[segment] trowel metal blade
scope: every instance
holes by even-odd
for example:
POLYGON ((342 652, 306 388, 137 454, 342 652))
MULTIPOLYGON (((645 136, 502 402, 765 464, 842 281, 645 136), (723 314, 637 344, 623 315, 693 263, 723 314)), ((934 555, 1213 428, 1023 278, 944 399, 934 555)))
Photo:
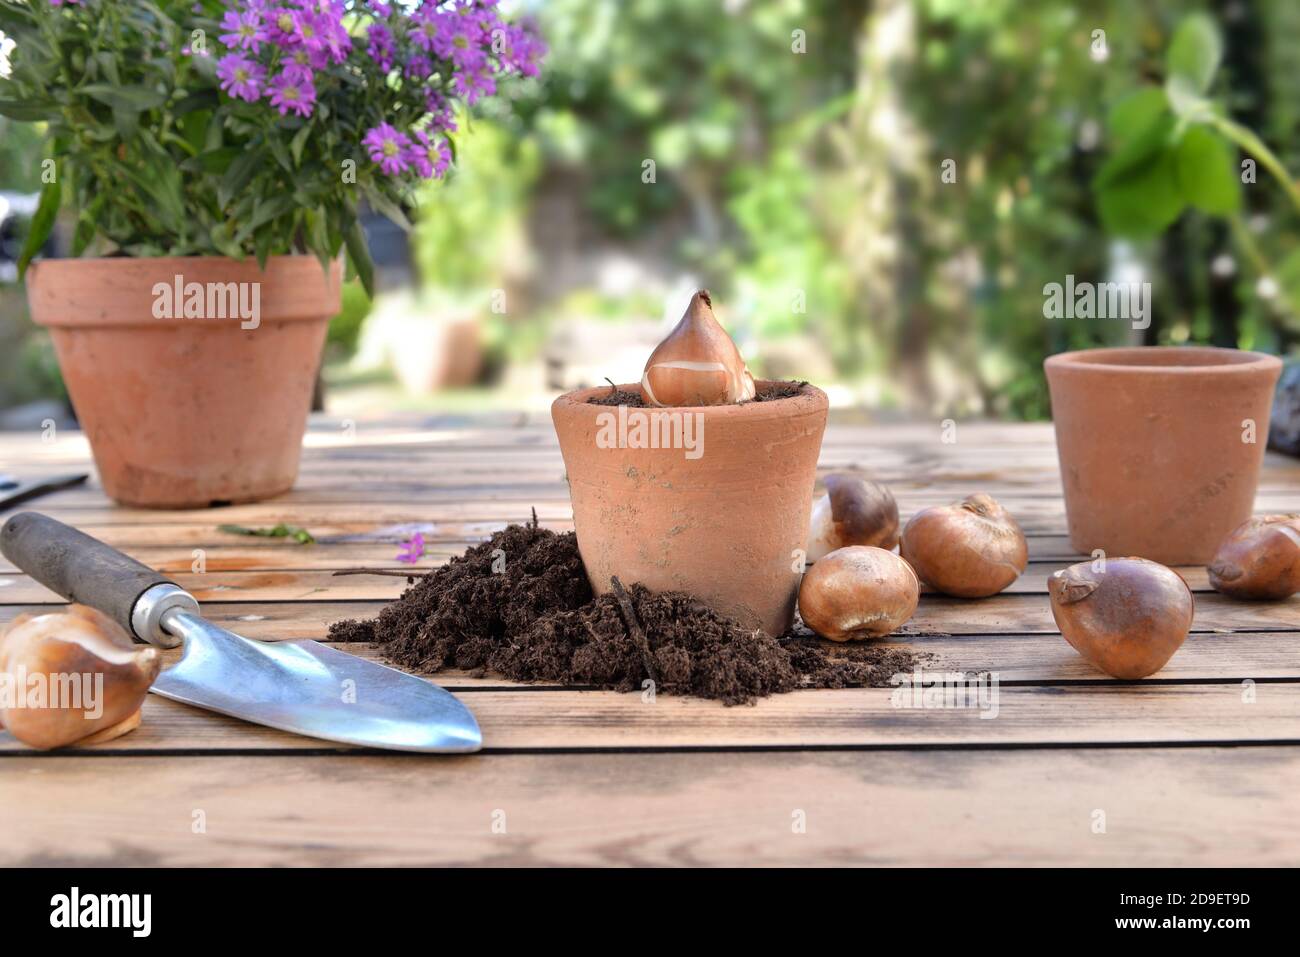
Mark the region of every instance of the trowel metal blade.
POLYGON ((168 611, 163 627, 184 639, 184 657, 158 677, 151 690, 161 696, 285 731, 358 746, 417 752, 460 753, 478 751, 482 744, 480 728, 471 712, 449 692, 427 681, 309 640, 265 642, 244 638, 185 611, 168 611))

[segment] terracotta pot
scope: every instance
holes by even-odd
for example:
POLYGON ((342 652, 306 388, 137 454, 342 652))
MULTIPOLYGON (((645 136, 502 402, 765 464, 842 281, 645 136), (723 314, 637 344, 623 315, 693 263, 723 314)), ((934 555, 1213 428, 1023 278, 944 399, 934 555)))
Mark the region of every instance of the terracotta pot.
POLYGON ((92 450, 105 492, 121 504, 166 508, 203 507, 214 503, 255 501, 289 490, 296 478, 302 439, 328 323, 340 306, 340 263, 333 264, 328 280, 314 256, 288 256, 269 259, 265 273, 251 260, 241 262, 217 257, 42 260, 31 267, 26 283, 33 321, 49 328, 65 383, 92 450), (184 318, 185 289, 178 308, 171 308, 178 275, 185 286, 198 282, 205 291, 201 317, 184 318), (221 303, 232 282, 245 298, 221 303), (224 285, 208 303, 208 283, 224 285))
MULTIPOLYGON (((551 409, 568 476, 578 543, 592 586, 599 595, 610 590, 610 576, 618 576, 625 586, 639 581, 654 591, 684 590, 747 626, 779 635, 792 623, 800 576, 797 552, 805 548, 817 462, 828 411, 827 395, 812 387, 789 399, 727 406, 672 409, 626 408, 626 430, 620 430, 620 408, 588 403, 608 386, 570 392, 556 399, 551 409), (636 448, 636 414, 692 416, 681 421, 681 438, 703 434, 703 442, 694 448, 636 448)), ((639 385, 622 385, 621 389, 639 392, 639 385)))
POLYGON ((1050 356, 1044 363, 1050 391, 1071 543, 1082 554, 1099 549, 1114 557, 1137 556, 1168 565, 1205 564, 1224 538, 1251 515, 1268 432, 1271 396, 1282 366, 1278 358, 1258 353, 1207 347, 1143 347, 1087 350, 1050 356))

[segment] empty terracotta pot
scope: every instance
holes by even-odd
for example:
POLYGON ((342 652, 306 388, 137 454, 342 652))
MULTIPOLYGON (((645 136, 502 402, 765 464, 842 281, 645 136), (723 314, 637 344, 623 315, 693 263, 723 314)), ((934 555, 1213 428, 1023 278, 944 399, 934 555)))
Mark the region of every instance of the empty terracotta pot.
MULTIPOLYGON (((680 408, 618 408, 588 402, 609 387, 578 390, 558 397, 551 409, 567 472, 579 548, 594 590, 600 595, 610 590, 610 578, 617 575, 625 586, 638 581, 655 591, 686 591, 747 626, 779 635, 793 622, 817 463, 829 406, 826 394, 808 385, 800 395, 784 399, 727 406, 680 408), (651 431, 662 439, 658 448, 646 447, 651 431)), ((639 393, 639 385, 625 385, 618 388, 639 393)))
POLYGON ((1168 565, 1205 564, 1225 537, 1251 515, 1268 432, 1271 397, 1283 363, 1265 354, 1208 347, 1140 347, 1086 350, 1055 355, 1045 360, 1071 543, 1082 554, 1100 549, 1113 556, 1137 556, 1168 565))
POLYGON ((49 328, 65 383, 92 450, 105 492, 121 504, 166 508, 203 507, 214 503, 255 501, 289 490, 296 478, 303 435, 329 318, 339 311, 341 266, 335 261, 328 277, 314 256, 271 257, 264 273, 252 259, 242 262, 216 257, 39 260, 28 272, 27 293, 34 322, 49 328))

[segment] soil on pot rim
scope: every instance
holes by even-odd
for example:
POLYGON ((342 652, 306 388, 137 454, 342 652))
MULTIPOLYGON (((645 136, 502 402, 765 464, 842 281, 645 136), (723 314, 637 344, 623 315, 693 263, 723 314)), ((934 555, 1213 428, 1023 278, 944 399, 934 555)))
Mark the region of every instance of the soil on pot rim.
MULTIPOLYGON (((800 394, 808 383, 804 381, 789 380, 762 383, 751 402, 764 402, 790 398, 800 394)), ((649 407, 639 391, 625 390, 612 385, 609 392, 599 394, 587 400, 590 405, 615 406, 623 405, 634 408, 649 407)))
POLYGON ((630 628, 616 594, 593 598, 573 532, 558 534, 534 524, 512 525, 418 580, 374 619, 340 621, 329 628, 332 640, 375 642, 389 662, 412 670, 430 672, 453 668, 500 675, 512 681, 562 683, 623 691, 640 690, 645 679, 654 677, 656 692, 719 699, 728 704, 748 703, 761 696, 804 688, 885 687, 896 673, 907 672, 933 656, 875 644, 840 645, 810 637, 788 636, 779 640, 759 631, 750 631, 682 593, 653 593, 637 583, 625 589, 636 627, 630 628))

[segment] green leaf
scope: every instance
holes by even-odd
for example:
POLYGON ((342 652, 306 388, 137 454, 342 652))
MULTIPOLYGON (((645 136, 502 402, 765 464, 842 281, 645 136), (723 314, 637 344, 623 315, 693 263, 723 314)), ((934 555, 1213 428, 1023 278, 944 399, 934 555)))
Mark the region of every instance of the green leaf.
POLYGON ((344 233, 345 244, 354 268, 368 296, 374 298, 374 267, 368 249, 367 241, 360 221, 354 217, 344 233))
POLYGON ((139 132, 139 111, 114 107, 112 111, 115 129, 120 137, 124 140, 131 140, 139 132))
POLYGON ((167 100, 167 94, 141 87, 123 87, 106 84, 89 84, 77 90, 116 110, 140 112, 162 106, 167 100))
POLYGON ((1157 235, 1176 220, 1186 204, 1177 184, 1173 152, 1167 148, 1151 160, 1105 182, 1095 181, 1099 212, 1106 229, 1113 234, 1138 239, 1157 235))
POLYGON ((100 192, 95 197, 80 213, 72 244, 72 253, 74 257, 80 257, 93 239, 99 227, 98 216, 108 198, 108 193, 100 192))
POLYGON ((218 530, 225 533, 251 536, 281 538, 292 538, 299 544, 312 544, 316 541, 309 531, 304 528, 281 523, 271 527, 251 527, 229 524, 218 525, 218 530))
POLYGON ((213 174, 225 172, 244 151, 236 147, 224 147, 219 149, 204 152, 181 163, 181 169, 187 172, 200 172, 213 174))
POLYGON ((281 140, 277 137, 268 138, 268 144, 274 157, 284 170, 291 175, 295 172, 295 168, 288 151, 281 140))
POLYGON ((1203 94, 1207 92, 1213 80, 1222 56, 1222 42, 1216 26, 1207 15, 1198 13, 1186 17, 1178 26, 1168 49, 1166 57, 1166 70, 1167 80, 1181 79, 1192 93, 1203 94))
POLYGON ((262 160, 261 154, 255 150, 247 150, 232 162, 221 182, 218 191, 218 203, 224 209, 235 195, 241 192, 251 180, 262 160))
POLYGON ((25 101, 0 99, 0 115, 21 122, 37 122, 51 119, 57 114, 58 106, 52 101, 25 101))
POLYGON ((100 51, 94 54, 94 60, 99 64, 108 80, 112 85, 117 86, 121 83, 117 59, 114 54, 108 51, 100 51))
POLYGON ((1168 108, 1168 101, 1163 91, 1155 87, 1147 87, 1117 102, 1109 112, 1107 120, 1107 134, 1110 151, 1106 160, 1098 171, 1096 182, 1103 185, 1157 159, 1166 149, 1173 133, 1176 121, 1168 108))
POLYGON ((311 133, 313 127, 309 124, 305 124, 294 136, 291 142, 290 147, 295 167, 300 166, 302 153, 308 138, 311 133))
POLYGON ((253 233, 258 227, 279 217, 292 210, 296 204, 291 194, 280 194, 257 204, 251 217, 245 222, 240 224, 235 240, 241 242, 253 233))
POLYGON ((376 210, 402 229, 408 233, 412 231, 412 226, 409 220, 399 205, 376 188, 367 186, 363 189, 367 199, 376 210))
POLYGON ((1232 151, 1222 139, 1204 126, 1191 126, 1185 132, 1175 151, 1175 170, 1181 194, 1188 203, 1207 213, 1226 216, 1237 211, 1241 204, 1241 191, 1232 151))
POLYGON ((61 205, 62 193, 59 171, 56 165, 54 181, 44 184, 39 202, 17 264, 20 279, 24 276, 28 266, 33 258, 45 244, 51 232, 61 205))

